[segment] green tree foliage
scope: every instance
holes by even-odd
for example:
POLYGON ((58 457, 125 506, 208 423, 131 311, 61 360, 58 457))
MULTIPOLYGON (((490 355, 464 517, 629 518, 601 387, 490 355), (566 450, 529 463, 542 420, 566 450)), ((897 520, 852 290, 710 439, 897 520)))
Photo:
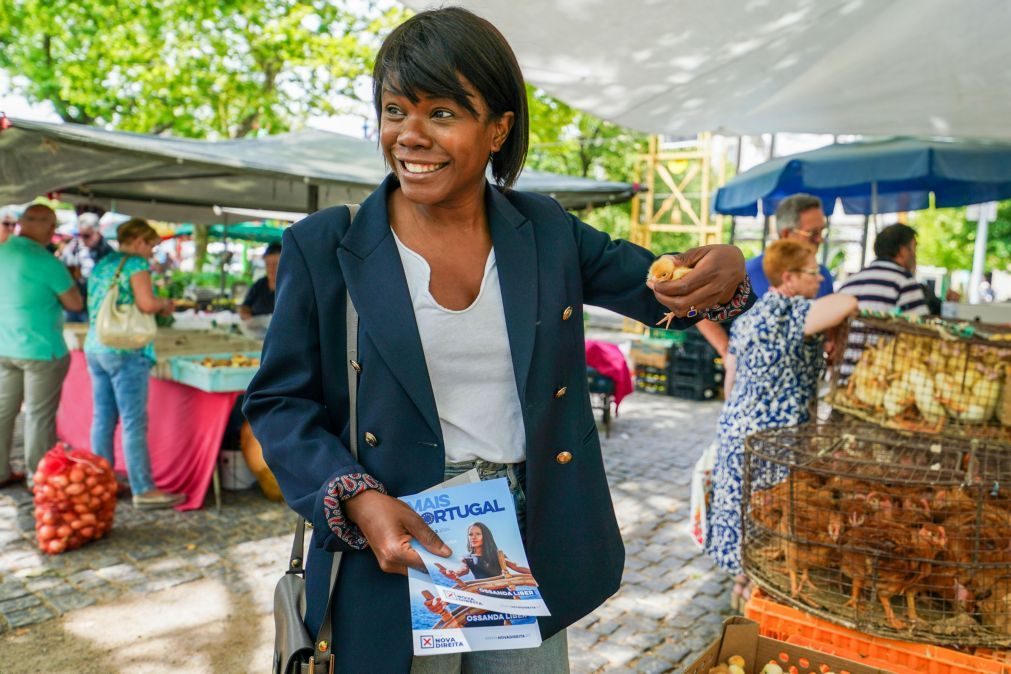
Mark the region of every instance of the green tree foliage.
POLYGON ((645 152, 648 137, 577 110, 533 87, 528 87, 528 100, 531 120, 529 166, 539 170, 604 180, 627 181, 634 175, 636 154, 645 152))
POLYGON ((0 65, 13 79, 16 92, 35 102, 50 102, 65 121, 108 126, 124 130, 192 137, 239 138, 255 132, 278 133, 315 114, 334 114, 336 94, 352 95, 355 82, 369 71, 377 43, 388 28, 398 22, 404 10, 381 11, 369 4, 366 12, 350 12, 342 2, 285 0, 149 0, 145 2, 109 2, 105 0, 0 0, 0 65))
MULTIPOLYGON (((932 209, 913 213, 910 224, 917 230, 917 257, 920 264, 944 267, 950 270, 971 269, 977 229, 977 223, 966 219, 966 208, 932 209)), ((1011 200, 999 202, 997 217, 988 227, 986 269, 1011 270, 1011 200)))
MULTIPOLYGON (((648 137, 577 110, 533 87, 528 86, 528 101, 530 116, 530 144, 527 166, 532 169, 609 181, 636 182, 636 155, 646 152, 648 137)), ((628 238, 631 229, 630 204, 624 204, 594 208, 580 214, 583 220, 615 237, 628 238)))

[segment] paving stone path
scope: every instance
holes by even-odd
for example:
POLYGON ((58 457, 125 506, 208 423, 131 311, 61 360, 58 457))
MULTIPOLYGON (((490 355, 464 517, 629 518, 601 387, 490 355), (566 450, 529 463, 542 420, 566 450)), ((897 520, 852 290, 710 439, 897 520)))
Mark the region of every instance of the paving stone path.
MULTIPOLYGON (((699 403, 637 393, 624 401, 609 438, 601 438, 612 492, 627 551, 623 588, 603 606, 568 630, 572 672, 674 672, 694 658, 718 633, 728 610, 729 580, 700 553, 687 536, 688 492, 691 467, 712 438, 720 403, 699 403)), ((107 538, 73 552, 53 557, 39 553, 35 547, 32 496, 21 486, 0 490, 0 651, 5 632, 14 631, 22 635, 46 628, 45 622, 86 607, 125 601, 171 588, 185 591, 185 585, 204 578, 224 583, 230 592, 255 598, 255 606, 264 616, 270 612, 270 591, 286 559, 292 520, 284 506, 265 500, 256 489, 226 493, 220 514, 211 507, 197 512, 137 511, 126 500, 117 507, 115 528, 107 538)))

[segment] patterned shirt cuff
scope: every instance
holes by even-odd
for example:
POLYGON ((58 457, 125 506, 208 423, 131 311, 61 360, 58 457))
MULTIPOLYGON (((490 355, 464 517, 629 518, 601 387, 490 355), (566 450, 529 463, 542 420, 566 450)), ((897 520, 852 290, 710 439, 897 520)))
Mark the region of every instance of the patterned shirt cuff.
POLYGON ((346 518, 341 503, 370 489, 378 491, 383 494, 387 493, 384 485, 367 473, 349 473, 336 478, 327 485, 327 490, 323 500, 324 512, 330 530, 341 540, 354 550, 362 550, 368 547, 368 542, 358 526, 346 518))
POLYGON ((751 286, 749 277, 745 276, 744 280, 740 284, 731 300, 727 304, 714 307, 702 312, 703 317, 714 322, 722 322, 735 317, 744 312, 747 307, 749 298, 751 294, 751 286))

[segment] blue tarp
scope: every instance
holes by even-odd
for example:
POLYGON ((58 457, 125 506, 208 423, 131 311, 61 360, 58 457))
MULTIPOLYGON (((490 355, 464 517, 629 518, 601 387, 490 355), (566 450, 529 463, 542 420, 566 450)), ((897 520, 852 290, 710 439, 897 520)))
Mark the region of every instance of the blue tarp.
POLYGON ((902 137, 832 145, 808 152, 773 159, 740 174, 719 190, 714 201, 714 210, 725 215, 757 216, 760 204, 764 214, 771 215, 781 199, 802 191, 821 197, 829 213, 837 197, 841 199, 845 213, 872 214, 872 183, 877 185, 877 212, 882 213, 925 209, 929 207, 929 193, 934 192, 936 207, 950 207, 1011 198, 1011 143, 972 140, 916 139, 902 137))

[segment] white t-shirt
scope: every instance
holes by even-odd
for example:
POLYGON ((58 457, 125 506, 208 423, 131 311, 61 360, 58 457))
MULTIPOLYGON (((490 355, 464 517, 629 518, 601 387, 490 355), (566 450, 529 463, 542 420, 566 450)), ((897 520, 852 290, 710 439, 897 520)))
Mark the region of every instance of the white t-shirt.
POLYGON ((407 247, 394 234, 405 271, 445 443, 446 462, 460 462, 479 459, 497 463, 517 463, 525 460, 525 430, 512 362, 494 250, 489 253, 479 294, 471 306, 458 312, 440 306, 429 290, 431 270, 424 257, 407 247))

